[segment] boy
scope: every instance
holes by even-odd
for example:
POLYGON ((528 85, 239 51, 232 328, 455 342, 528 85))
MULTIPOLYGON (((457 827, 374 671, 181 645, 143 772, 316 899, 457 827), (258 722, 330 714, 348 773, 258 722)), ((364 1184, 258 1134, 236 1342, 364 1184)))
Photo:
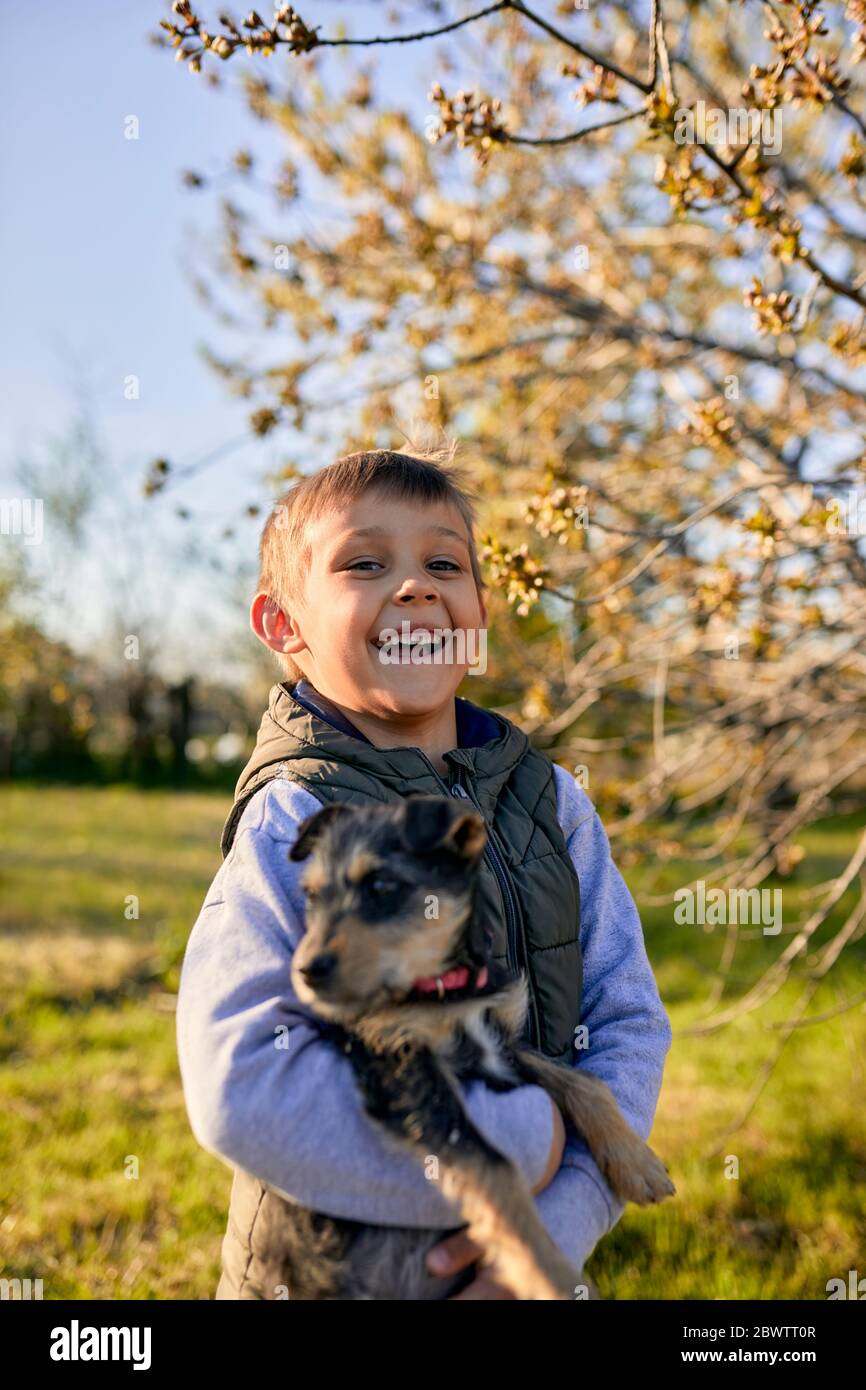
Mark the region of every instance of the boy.
MULTIPOLYGON (((179 1061, 191 1127, 198 1141, 236 1169, 217 1298, 272 1298, 280 1294, 263 1286, 258 1265, 283 1197, 329 1214, 372 1223, 454 1231, 427 1256, 431 1275, 464 1275, 458 1299, 510 1298, 485 1272, 453 1206, 407 1155, 395 1154, 364 1114, 348 1060, 325 1042, 290 988, 290 958, 303 932, 302 866, 287 858, 301 822, 328 801, 381 802, 414 791, 468 795, 485 817, 490 837, 479 880, 479 904, 494 953, 526 972, 529 984, 528 1042, 566 1065, 586 1066, 608 1084, 627 1119, 644 1140, 649 1136, 672 1032, 649 965, 635 904, 611 858, 607 837, 588 795, 509 721, 454 695, 467 670, 467 642, 445 647, 445 659, 412 660, 410 651, 380 649, 389 632, 477 634, 487 624, 473 533, 474 511, 458 471, 435 463, 436 456, 372 451, 349 455, 296 484, 280 501, 262 531, 260 581, 250 614, 254 633, 280 658, 289 679, 275 686, 222 836, 223 859, 190 937, 182 970, 177 1015, 179 1061)), ((623 1212, 587 1149, 538 1085, 498 1093, 479 1080, 463 1089, 469 1114, 487 1138, 521 1168, 551 1236, 578 1269, 623 1212)))

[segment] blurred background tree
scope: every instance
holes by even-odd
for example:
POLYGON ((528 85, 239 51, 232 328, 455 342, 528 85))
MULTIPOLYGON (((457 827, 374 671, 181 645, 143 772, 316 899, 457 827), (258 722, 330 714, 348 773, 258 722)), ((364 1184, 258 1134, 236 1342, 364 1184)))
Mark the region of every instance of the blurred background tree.
MULTIPOLYGON (((223 248, 201 288, 214 303, 242 305, 244 335, 256 323, 255 347, 212 364, 251 405, 250 429, 259 435, 312 431, 317 418, 357 403, 345 447, 402 446, 400 423, 458 434, 484 497, 483 558, 494 586, 489 681, 480 697, 519 719, 537 743, 588 781, 626 860, 697 852, 707 880, 749 887, 796 868, 795 834, 864 780, 863 533, 866 229, 863 200, 865 6, 847 3, 628 3, 450 6, 388 6, 376 34, 325 33, 288 5, 267 24, 255 10, 241 22, 177 0, 157 39, 212 83, 236 68, 248 108, 277 135, 285 156, 264 162, 250 149, 235 150, 217 173, 187 171, 191 188, 220 190, 223 248), (376 82, 376 48, 407 43, 428 45, 431 113, 424 127, 376 82), (251 213, 243 189, 272 194, 272 214, 251 213), (345 59, 339 80, 319 61, 338 49, 345 59)), ((171 487, 169 463, 154 488, 171 487)))
MULTIPOLYGON (((211 557, 201 542, 179 558, 160 540, 157 567, 142 563, 141 541, 148 532, 145 500, 130 507, 100 439, 98 426, 85 400, 78 399, 76 415, 65 434, 49 439, 39 455, 19 459, 17 478, 27 497, 39 500, 49 545, 3 545, 0 561, 0 778, 14 778, 231 787, 241 767, 249 731, 257 720, 272 671, 267 662, 238 660, 233 682, 211 676, 198 643, 177 626, 167 599, 173 570, 207 569, 211 557)), ((230 610, 237 574, 223 561, 222 586, 214 585, 214 607, 221 612, 230 610)), ((248 587, 254 565, 248 564, 244 588, 248 587)))

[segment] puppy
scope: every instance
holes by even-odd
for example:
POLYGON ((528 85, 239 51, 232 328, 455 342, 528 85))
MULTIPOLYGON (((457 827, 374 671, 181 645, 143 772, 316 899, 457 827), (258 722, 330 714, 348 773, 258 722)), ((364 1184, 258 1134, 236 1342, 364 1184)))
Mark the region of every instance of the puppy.
MULTIPOLYGON (((434 1171, 444 1195, 456 1203, 493 1276, 520 1300, 574 1299, 580 1278, 547 1233, 522 1174, 474 1126, 463 1105, 459 1083, 478 1078, 500 1090, 531 1082, 543 1086, 584 1139, 617 1197, 643 1204, 660 1201, 675 1190, 662 1163, 625 1121, 607 1085, 591 1074, 555 1063, 519 1043, 527 1007, 527 983, 491 961, 474 909, 478 867, 487 838, 484 820, 474 809, 443 796, 414 796, 370 809, 331 803, 304 822, 289 855, 294 861, 305 861, 306 932, 294 954, 291 977, 297 997, 317 1018, 322 1035, 344 1050, 353 1067, 367 1113, 391 1142, 434 1171)), ((283 1220, 270 1225, 268 1256, 273 1283, 287 1285, 291 1299, 414 1299, 447 1297, 475 1277, 472 1270, 444 1280, 426 1272, 425 1254, 445 1232, 376 1226, 324 1216, 280 1198, 283 1220)))

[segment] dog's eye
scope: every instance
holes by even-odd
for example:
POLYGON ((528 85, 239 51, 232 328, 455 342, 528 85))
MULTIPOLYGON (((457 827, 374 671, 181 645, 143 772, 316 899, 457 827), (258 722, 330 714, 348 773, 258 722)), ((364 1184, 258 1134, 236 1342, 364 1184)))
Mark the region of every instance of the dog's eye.
POLYGON ((390 896, 399 891, 402 886, 399 880, 392 876, 378 873, 370 875, 364 879, 365 890, 373 896, 378 898, 390 896))

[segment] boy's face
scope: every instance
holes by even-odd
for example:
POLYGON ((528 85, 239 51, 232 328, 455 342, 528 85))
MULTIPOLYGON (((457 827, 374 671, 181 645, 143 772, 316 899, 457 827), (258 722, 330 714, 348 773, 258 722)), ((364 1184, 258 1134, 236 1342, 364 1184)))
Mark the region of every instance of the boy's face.
POLYGON ((337 703, 382 717, 429 713, 450 701, 479 649, 478 629, 486 624, 486 612, 472 573, 467 531, 459 511, 449 504, 396 499, 371 489, 356 501, 311 522, 307 534, 312 553, 302 601, 292 613, 284 614, 285 632, 278 648, 294 657, 314 686, 337 703), (378 646, 389 628, 402 635, 402 622, 409 622, 408 631, 441 629, 464 633, 464 640, 446 644, 440 661, 412 662, 409 653, 398 650, 399 660, 383 661, 378 646))

